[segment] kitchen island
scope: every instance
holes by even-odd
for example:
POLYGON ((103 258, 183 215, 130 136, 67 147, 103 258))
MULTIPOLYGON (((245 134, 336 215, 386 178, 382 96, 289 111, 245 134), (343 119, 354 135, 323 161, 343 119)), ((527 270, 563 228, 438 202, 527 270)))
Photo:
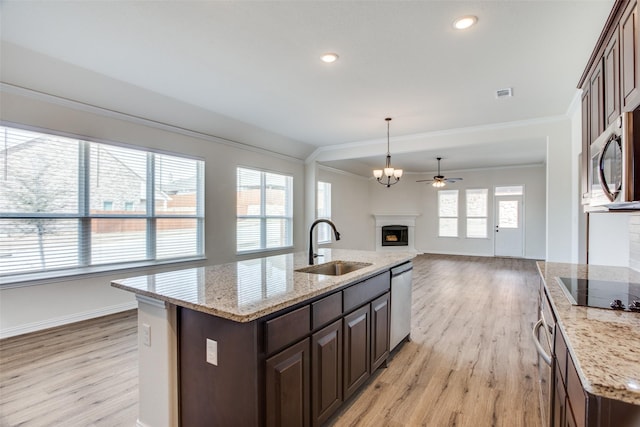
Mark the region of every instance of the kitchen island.
POLYGON ((389 353, 390 268, 411 260, 416 255, 408 252, 378 252, 320 249, 320 264, 347 260, 360 268, 337 276, 296 271, 308 266, 305 253, 279 255, 219 265, 186 269, 114 281, 112 286, 136 293, 138 301, 140 404, 138 426, 212 425, 260 426, 280 424, 289 417, 299 416, 300 425, 320 424, 363 384, 374 369, 385 363, 389 353))
POLYGON ((559 263, 537 262, 543 282, 541 297, 549 300, 556 322, 554 360, 555 375, 551 385, 553 392, 551 406, 557 425, 598 426, 640 426, 640 312, 634 312, 575 305, 568 299, 559 278, 580 279, 626 283, 640 283, 640 273, 629 268, 559 263))

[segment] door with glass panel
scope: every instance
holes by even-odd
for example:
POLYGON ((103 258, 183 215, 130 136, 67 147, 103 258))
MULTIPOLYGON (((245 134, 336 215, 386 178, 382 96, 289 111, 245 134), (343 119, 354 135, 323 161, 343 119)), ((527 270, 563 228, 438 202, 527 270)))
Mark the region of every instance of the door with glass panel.
POLYGON ((495 256, 514 257, 523 257, 524 253, 523 202, 523 186, 512 186, 510 187, 496 187, 495 195, 496 213, 494 252, 495 256))

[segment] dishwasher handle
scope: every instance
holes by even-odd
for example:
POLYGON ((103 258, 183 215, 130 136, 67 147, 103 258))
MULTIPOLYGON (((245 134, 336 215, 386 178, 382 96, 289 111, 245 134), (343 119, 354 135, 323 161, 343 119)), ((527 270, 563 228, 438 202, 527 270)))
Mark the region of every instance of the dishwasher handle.
POLYGON ((412 262, 408 262, 391 269, 391 276, 394 277, 404 273, 408 271, 412 270, 413 266, 412 262))
POLYGON ((538 332, 540 328, 544 325, 544 319, 539 319, 533 328, 532 333, 534 343, 538 353, 542 358, 547 365, 551 366, 552 362, 551 356, 546 353, 541 344, 538 338, 538 332))

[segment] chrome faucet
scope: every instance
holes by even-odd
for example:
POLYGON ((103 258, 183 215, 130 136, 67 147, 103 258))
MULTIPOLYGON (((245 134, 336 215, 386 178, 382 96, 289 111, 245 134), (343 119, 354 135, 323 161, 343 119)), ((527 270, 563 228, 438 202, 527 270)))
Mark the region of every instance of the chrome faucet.
POLYGON ((324 222, 328 224, 332 227, 336 241, 340 240, 340 234, 337 230, 335 224, 331 220, 322 218, 314 221, 310 227, 309 242, 309 265, 314 265, 314 258, 318 256, 317 254, 314 254, 313 247, 313 230, 317 224, 324 222))

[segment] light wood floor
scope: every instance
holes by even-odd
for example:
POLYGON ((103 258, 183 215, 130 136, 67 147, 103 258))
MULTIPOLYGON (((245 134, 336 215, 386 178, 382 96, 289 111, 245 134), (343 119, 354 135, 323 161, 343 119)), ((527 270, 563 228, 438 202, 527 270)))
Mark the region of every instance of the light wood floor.
POLYGON ((137 312, 130 311, 31 334, 0 340, 0 427, 28 426, 39 427, 136 426, 138 407, 137 312))
POLYGON ((337 417, 332 426, 421 426, 438 427, 541 426, 537 380, 536 352, 530 332, 537 318, 537 292, 539 280, 534 261, 498 258, 460 257, 429 255, 414 259, 412 322, 411 339, 393 358, 386 369, 382 370, 337 417))
MULTIPOLYGON (((507 259, 426 255, 414 259, 412 339, 395 356, 387 368, 379 371, 369 383, 331 422, 331 426, 422 426, 445 427, 525 426, 540 427, 535 352, 529 333, 536 318, 538 276, 533 261, 507 259)), ((64 327, 0 341, 0 427, 26 426, 134 426, 137 416, 137 381, 136 316, 133 311, 64 327)))

